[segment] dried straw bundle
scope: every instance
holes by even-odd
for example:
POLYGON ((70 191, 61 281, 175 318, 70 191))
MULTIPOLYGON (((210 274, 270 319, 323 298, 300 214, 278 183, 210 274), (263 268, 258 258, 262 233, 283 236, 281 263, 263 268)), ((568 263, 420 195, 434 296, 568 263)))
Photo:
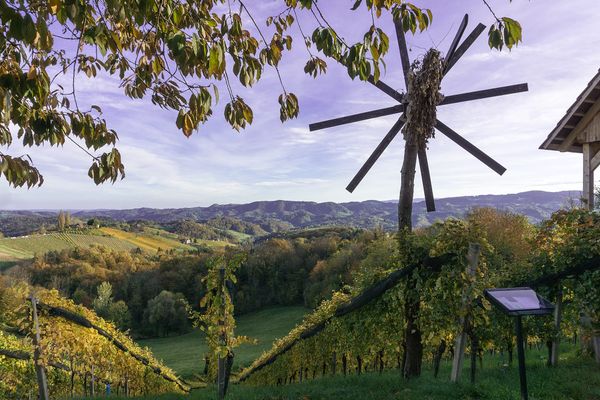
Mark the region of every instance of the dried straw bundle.
POLYGON ((434 129, 436 121, 436 106, 443 100, 443 96, 440 92, 440 84, 443 77, 443 61, 441 57, 440 52, 434 49, 430 49, 425 55, 422 60, 416 60, 413 64, 408 74, 408 104, 406 110, 406 122, 403 129, 403 134, 406 141, 412 144, 418 144, 420 147, 426 145, 428 139, 434 137, 434 129))

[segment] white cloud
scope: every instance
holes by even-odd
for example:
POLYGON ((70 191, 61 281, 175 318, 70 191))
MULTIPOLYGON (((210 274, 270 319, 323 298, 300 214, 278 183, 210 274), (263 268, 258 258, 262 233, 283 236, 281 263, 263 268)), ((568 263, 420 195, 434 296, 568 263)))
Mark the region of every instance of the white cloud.
MULTIPOLYGON (((308 132, 309 123, 393 105, 395 101, 367 83, 349 79, 343 68, 330 59, 328 75, 315 79, 304 76, 302 71, 307 55, 298 40, 297 47, 280 66, 286 88, 299 95, 302 112, 299 118, 282 125, 279 121, 277 97, 282 91, 274 70, 268 69, 260 83, 248 91, 235 82, 234 87, 255 109, 255 123, 243 133, 236 133, 223 122, 222 111, 227 99, 223 95, 213 118, 188 140, 175 127, 175 113, 158 109, 147 100, 132 100, 125 97, 117 79, 104 76, 94 79, 78 76, 77 83, 82 108, 97 103, 101 105, 109 125, 120 133, 120 148, 126 164, 127 178, 115 184, 96 187, 86 175, 91 160, 68 142, 63 149, 26 149, 14 144, 8 154, 29 153, 45 175, 46 183, 42 189, 22 190, 0 185, 0 202, 4 208, 71 208, 176 207, 287 198, 320 201, 385 200, 397 198, 404 141, 399 134, 352 195, 344 188, 393 124, 396 117, 390 116, 315 132, 308 132)), ((473 194, 506 193, 532 189, 554 190, 579 189, 581 155, 537 150, 539 145, 600 66, 600 33, 594 13, 588 11, 597 5, 591 0, 568 2, 497 2, 498 14, 513 16, 523 24, 525 42, 510 52, 490 51, 483 35, 445 78, 443 88, 445 95, 524 82, 529 82, 530 92, 441 107, 439 118, 509 169, 501 178, 441 134, 430 143, 429 160, 436 197, 473 194), (561 21, 567 13, 576 24, 565 24, 561 21)), ((480 0, 466 0, 458 8, 455 3, 426 1, 436 16, 430 32, 407 37, 412 60, 434 43, 445 52, 465 9, 470 11, 470 31, 477 21, 490 23, 493 19, 480 0)), ((370 15, 358 17, 338 2, 327 2, 324 6, 333 24, 348 41, 357 41, 370 22, 370 15)), ((404 87, 396 45, 392 38, 384 81, 400 91, 404 87)), ((259 16, 277 13, 281 5, 278 0, 253 3, 259 16)), ((386 31, 393 32, 390 21, 384 18, 380 22, 386 31)), ((301 18, 308 32, 313 18, 301 18)), ((416 183, 416 196, 422 196, 421 185, 416 183)))

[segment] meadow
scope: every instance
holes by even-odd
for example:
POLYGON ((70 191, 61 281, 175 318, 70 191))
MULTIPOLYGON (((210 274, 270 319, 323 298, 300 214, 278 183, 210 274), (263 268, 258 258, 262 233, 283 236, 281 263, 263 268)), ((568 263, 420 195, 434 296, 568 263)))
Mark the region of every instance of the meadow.
MULTIPOLYGON (((359 400, 374 399, 431 400, 454 399, 483 400, 520 400, 518 369, 516 357, 512 365, 508 367, 508 355, 504 354, 485 354, 481 363, 477 363, 476 383, 469 383, 470 366, 467 354, 460 383, 450 383, 451 360, 447 358, 442 361, 438 378, 434 378, 431 364, 424 364, 424 371, 421 377, 407 381, 400 378, 400 371, 369 372, 359 375, 355 374, 319 377, 299 383, 280 386, 254 386, 242 384, 233 384, 226 398, 233 400, 305 400, 332 399, 359 400)), ((600 369, 589 356, 581 354, 580 346, 565 342, 558 367, 550 368, 546 366, 546 349, 533 347, 526 351, 529 392, 531 400, 600 400, 600 369)), ((258 345, 246 344, 236 350, 234 371, 248 364, 264 350, 268 349, 275 339, 284 335, 296 324, 308 310, 301 307, 275 307, 239 317, 236 333, 258 339, 258 345)), ((197 331, 181 336, 140 341, 141 345, 149 347, 157 358, 161 359, 182 377, 193 382, 204 365, 203 356, 207 349, 201 332, 197 331)), ((215 398, 215 387, 210 385, 206 388, 193 390, 189 396, 169 395, 154 398, 162 400, 211 400, 215 398)))
MULTIPOLYGON (((275 307, 240 316, 237 321, 236 335, 244 335, 257 340, 256 344, 246 343, 235 349, 234 370, 244 366, 248 365, 264 351, 271 347, 274 340, 287 334, 303 317, 309 310, 302 307, 275 307)), ((149 347, 155 356, 171 368, 180 376, 185 379, 194 379, 195 375, 201 373, 204 367, 204 354, 208 351, 202 331, 196 330, 190 333, 180 336, 137 341, 140 345, 149 347)))
MULTIPOLYGON (((451 383, 449 379, 451 364, 450 360, 443 361, 438 378, 434 378, 431 366, 426 364, 421 377, 407 381, 401 378, 399 371, 371 372, 360 375, 337 376, 333 377, 329 376, 283 386, 265 386, 261 387, 236 384, 232 385, 227 396, 228 400, 318 400, 333 399, 356 400, 384 400, 388 399, 417 400, 442 400, 453 399, 476 400, 520 400, 518 369, 516 361, 509 367, 505 365, 507 361, 506 355, 484 355, 482 370, 479 364, 475 384, 469 382, 469 363, 466 361, 460 383, 451 383)), ((580 355, 577 346, 566 346, 558 367, 550 368, 545 365, 545 350, 534 349, 526 351, 527 361, 527 375, 530 400, 600 400, 600 369, 591 358, 580 355)), ((189 396, 171 395, 143 397, 137 399, 180 400, 211 400, 216 398, 216 390, 212 385, 206 388, 193 390, 189 396)))

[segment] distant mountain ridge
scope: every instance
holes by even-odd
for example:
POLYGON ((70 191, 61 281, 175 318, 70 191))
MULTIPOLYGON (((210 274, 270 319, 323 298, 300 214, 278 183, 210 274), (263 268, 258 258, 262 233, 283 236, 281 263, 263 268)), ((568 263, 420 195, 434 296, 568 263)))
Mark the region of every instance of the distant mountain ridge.
MULTIPOLYGON (((120 210, 71 210, 72 215, 81 219, 92 218, 106 218, 119 221, 148 220, 162 224, 182 220, 190 220, 202 222, 221 217, 234 218, 259 225, 267 232, 274 232, 297 228, 340 225, 368 228, 381 225, 386 229, 394 229, 397 225, 397 203, 388 201, 378 201, 374 200, 342 203, 276 200, 278 201, 258 201, 245 204, 215 204, 205 207, 158 209, 152 208, 143 208, 120 210)), ((424 201, 416 201, 413 210, 413 221, 416 226, 426 226, 440 219, 462 216, 474 207, 491 207, 526 215, 534 224, 547 219, 552 213, 573 203, 578 204, 581 193, 576 191, 547 192, 543 191, 529 191, 515 194, 466 196, 436 199, 437 212, 426 213, 424 201)), ((0 211, 0 228, 13 219, 51 219, 55 217, 56 211, 0 211)))

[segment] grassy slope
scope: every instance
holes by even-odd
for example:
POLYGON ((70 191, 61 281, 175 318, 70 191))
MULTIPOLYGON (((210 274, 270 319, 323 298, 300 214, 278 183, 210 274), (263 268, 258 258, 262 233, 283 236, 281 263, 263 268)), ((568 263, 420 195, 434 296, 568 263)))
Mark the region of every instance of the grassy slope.
POLYGON ((226 241, 220 240, 211 240, 197 239, 197 244, 206 246, 210 248, 216 249, 223 248, 230 246, 234 246, 235 245, 231 243, 226 241))
POLYGON ((6 238, 0 240, 0 252, 7 257, 11 257, 14 259, 23 259, 32 258, 37 253, 43 253, 54 250, 60 250, 72 247, 72 244, 65 240, 61 234, 48 234, 46 235, 34 235, 16 238, 6 238))
POLYGON ((156 252, 159 248, 165 250, 175 249, 192 250, 193 247, 180 243, 175 236, 169 236, 168 232, 155 230, 142 234, 131 233, 112 228, 101 228, 100 231, 96 231, 91 234, 81 233, 51 233, 44 235, 32 235, 14 238, 8 238, 0 239, 0 261, 12 261, 32 258, 36 254, 43 254, 49 251, 57 251, 78 246, 87 247, 94 245, 101 245, 119 251, 127 251, 139 247, 145 251, 156 252))
POLYGON ((15 265, 16 265, 18 261, 14 261, 7 260, 9 261, 1 260, 0 261, 0 273, 11 268, 15 265))
MULTIPOLYGON (((255 313, 244 315, 238 318, 236 333, 240 335, 245 335, 258 340, 258 344, 245 344, 236 349, 236 353, 234 369, 238 367, 247 365, 256 358, 265 350, 271 347, 272 343, 275 339, 283 336, 300 321, 307 310, 301 307, 277 307, 263 310, 255 313)), ((158 339, 153 339, 140 341, 141 345, 149 347, 157 358, 162 360, 182 377, 191 377, 202 370, 204 366, 203 356, 207 349, 203 334, 198 331, 181 336, 158 339)))
POLYGON ((243 233, 232 230, 227 230, 228 235, 229 234, 237 240, 237 241, 241 242, 249 239, 253 236, 245 233, 243 233))
POLYGON ((92 235, 80 234, 69 234, 69 237, 73 239, 73 240, 77 246, 86 247, 93 245, 100 245, 119 251, 128 251, 132 249, 136 248, 136 246, 128 242, 112 237, 92 235))
MULTIPOLYGON (((449 381, 450 361, 444 361, 438 380, 434 378, 428 365, 424 371, 422 377, 408 381, 400 379, 398 371, 388 371, 380 375, 376 373, 367 373, 360 376, 353 375, 346 377, 341 376, 321 378, 303 383, 273 387, 255 387, 243 385, 233 385, 227 397, 230 400, 317 400, 321 399, 368 400, 445 400, 449 399, 482 400, 520 400, 518 369, 516 364, 509 368, 501 367, 505 360, 498 356, 485 356, 483 370, 478 370, 476 382, 473 386, 468 382, 469 372, 469 362, 465 362, 461 383, 455 385, 449 381)), ((527 351, 527 375, 530 400, 600 400, 600 368, 589 358, 581 359, 572 346, 561 358, 561 364, 556 368, 547 368, 542 355, 546 352, 527 351)), ((211 400, 215 398, 215 387, 193 391, 190 396, 171 395, 152 398, 163 400, 211 400)))
POLYGON ((140 234, 131 232, 127 232, 113 228, 104 227, 99 229, 104 233, 112 236, 116 238, 130 242, 136 247, 139 247, 143 250, 154 252, 158 251, 159 249, 166 250, 176 249, 189 250, 193 250, 193 247, 184 244, 180 242, 175 238, 171 237, 165 232, 165 235, 160 233, 164 232, 156 229, 140 234))
MULTIPOLYGON (((208 247, 217 248, 221 248, 234 245, 226 240, 213 240, 197 239, 195 244, 204 245, 208 247)), ((149 227, 144 228, 145 233, 153 235, 158 235, 164 238, 168 238, 176 240, 179 243, 177 234, 160 229, 149 227)), ((226 231, 239 242, 253 237, 250 235, 230 230, 226 231)), ((179 244, 182 246, 189 247, 189 246, 183 244, 179 244)))
POLYGON ((10 238, 0 239, 0 260, 7 260, 7 261, 32 258, 36 254, 43 254, 50 251, 57 251, 78 246, 84 247, 88 247, 92 245, 102 245, 117 250, 130 250, 137 247, 131 243, 113 237, 85 234, 59 233, 51 233, 44 235, 33 235, 15 238, 10 238))

